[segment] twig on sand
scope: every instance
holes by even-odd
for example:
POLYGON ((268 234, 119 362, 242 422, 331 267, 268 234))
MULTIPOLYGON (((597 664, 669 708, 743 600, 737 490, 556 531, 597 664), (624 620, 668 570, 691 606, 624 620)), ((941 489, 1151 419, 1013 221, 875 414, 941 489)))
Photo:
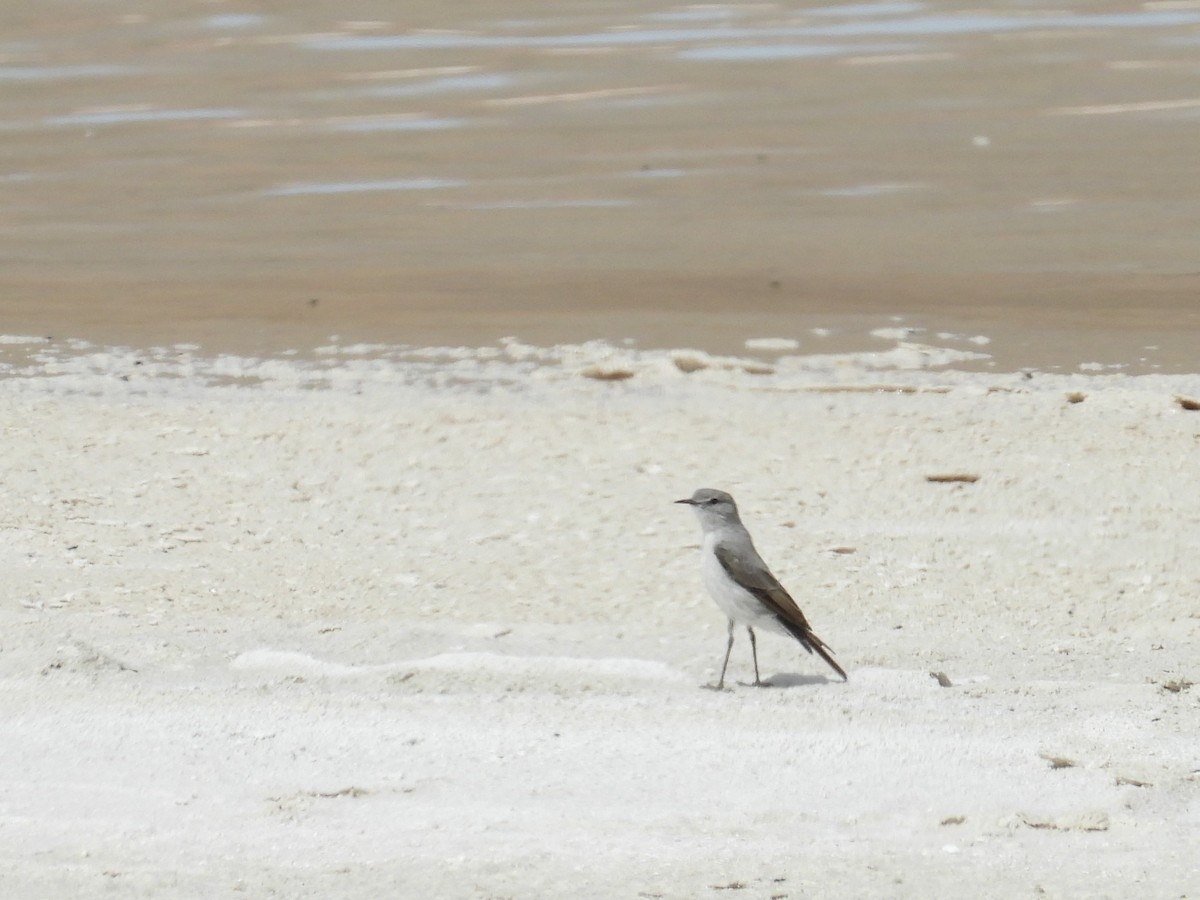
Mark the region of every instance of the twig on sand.
POLYGON ((1050 763, 1052 769, 1070 768, 1079 765, 1076 761, 1067 757, 1050 754, 1042 751, 1038 756, 1050 763))

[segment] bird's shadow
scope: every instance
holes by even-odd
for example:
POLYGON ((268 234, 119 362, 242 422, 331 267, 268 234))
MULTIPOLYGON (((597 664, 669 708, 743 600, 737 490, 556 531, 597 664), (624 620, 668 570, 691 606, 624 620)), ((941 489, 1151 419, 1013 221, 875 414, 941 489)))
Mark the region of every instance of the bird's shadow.
POLYGON ((787 688, 812 685, 829 684, 841 684, 840 680, 835 681, 823 675, 805 675, 793 673, 777 673, 762 680, 762 686, 774 688, 787 688))

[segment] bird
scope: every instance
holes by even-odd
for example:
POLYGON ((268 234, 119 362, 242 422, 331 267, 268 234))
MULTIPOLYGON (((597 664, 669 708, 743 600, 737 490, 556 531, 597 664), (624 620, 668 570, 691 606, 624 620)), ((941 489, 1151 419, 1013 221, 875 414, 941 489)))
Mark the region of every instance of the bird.
POLYGON ((833 658, 831 649, 813 631, 802 611, 756 551, 751 536, 741 521, 735 501, 728 492, 703 487, 686 499, 674 502, 692 506, 703 530, 701 573, 705 588, 728 618, 728 640, 720 676, 713 689, 722 690, 734 639, 734 630, 737 623, 745 625, 750 638, 755 670, 754 686, 763 686, 758 669, 755 628, 763 628, 794 637, 810 654, 815 652, 846 682, 849 676, 833 658))

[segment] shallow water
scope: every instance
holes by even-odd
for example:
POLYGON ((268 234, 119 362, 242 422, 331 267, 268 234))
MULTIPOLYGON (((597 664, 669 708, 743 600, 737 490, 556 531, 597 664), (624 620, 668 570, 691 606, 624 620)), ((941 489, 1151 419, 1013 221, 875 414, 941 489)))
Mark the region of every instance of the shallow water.
POLYGON ((348 22, 341 7, 311 0, 269 12, 246 4, 206 15, 177 0, 146 7, 123 0, 92 8, 54 2, 0 9, 0 127, 7 141, 0 168, 7 290, 0 302, 0 329, 118 338, 311 346, 335 331, 403 343, 487 343, 511 333, 536 341, 634 338, 647 345, 697 344, 720 352, 759 336, 790 338, 850 317, 865 331, 898 315, 915 327, 994 335, 992 350, 1003 365, 1075 365, 1086 360, 1191 369, 1200 281, 1194 241, 1200 206, 1193 141, 1200 69, 1200 4, 1063 4, 1052 11, 1014 0, 967 11, 948 3, 886 2, 797 6, 645 2, 536 4, 360 3, 348 22))
MULTIPOLYGON (((658 28, 609 30, 587 33, 553 34, 430 33, 348 36, 320 36, 309 40, 302 45, 319 50, 349 51, 480 48, 551 48, 616 47, 719 41, 877 37, 884 36, 934 37, 952 35, 987 34, 1025 30, 1064 30, 1162 28, 1200 25, 1200 12, 1155 10, 1115 14, 1038 14, 1008 15, 973 12, 926 15, 923 4, 869 4, 846 7, 843 12, 832 6, 814 12, 823 16, 847 16, 850 20, 834 24, 804 25, 776 24, 760 27, 658 28)), ((723 15, 715 21, 728 21, 723 15)))
POLYGON ((458 182, 446 179, 405 179, 405 180, 316 183, 284 185, 265 192, 269 196, 284 196, 315 195, 391 191, 428 190, 464 186, 466 182, 458 182))

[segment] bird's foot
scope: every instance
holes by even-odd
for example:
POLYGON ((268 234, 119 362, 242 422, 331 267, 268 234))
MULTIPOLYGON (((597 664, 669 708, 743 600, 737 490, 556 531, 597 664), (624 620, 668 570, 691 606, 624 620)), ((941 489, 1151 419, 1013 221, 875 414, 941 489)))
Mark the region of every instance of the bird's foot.
POLYGON ((726 692, 731 690, 730 688, 726 688, 722 682, 715 684, 707 684, 701 685, 701 689, 709 690, 715 692, 726 692))

